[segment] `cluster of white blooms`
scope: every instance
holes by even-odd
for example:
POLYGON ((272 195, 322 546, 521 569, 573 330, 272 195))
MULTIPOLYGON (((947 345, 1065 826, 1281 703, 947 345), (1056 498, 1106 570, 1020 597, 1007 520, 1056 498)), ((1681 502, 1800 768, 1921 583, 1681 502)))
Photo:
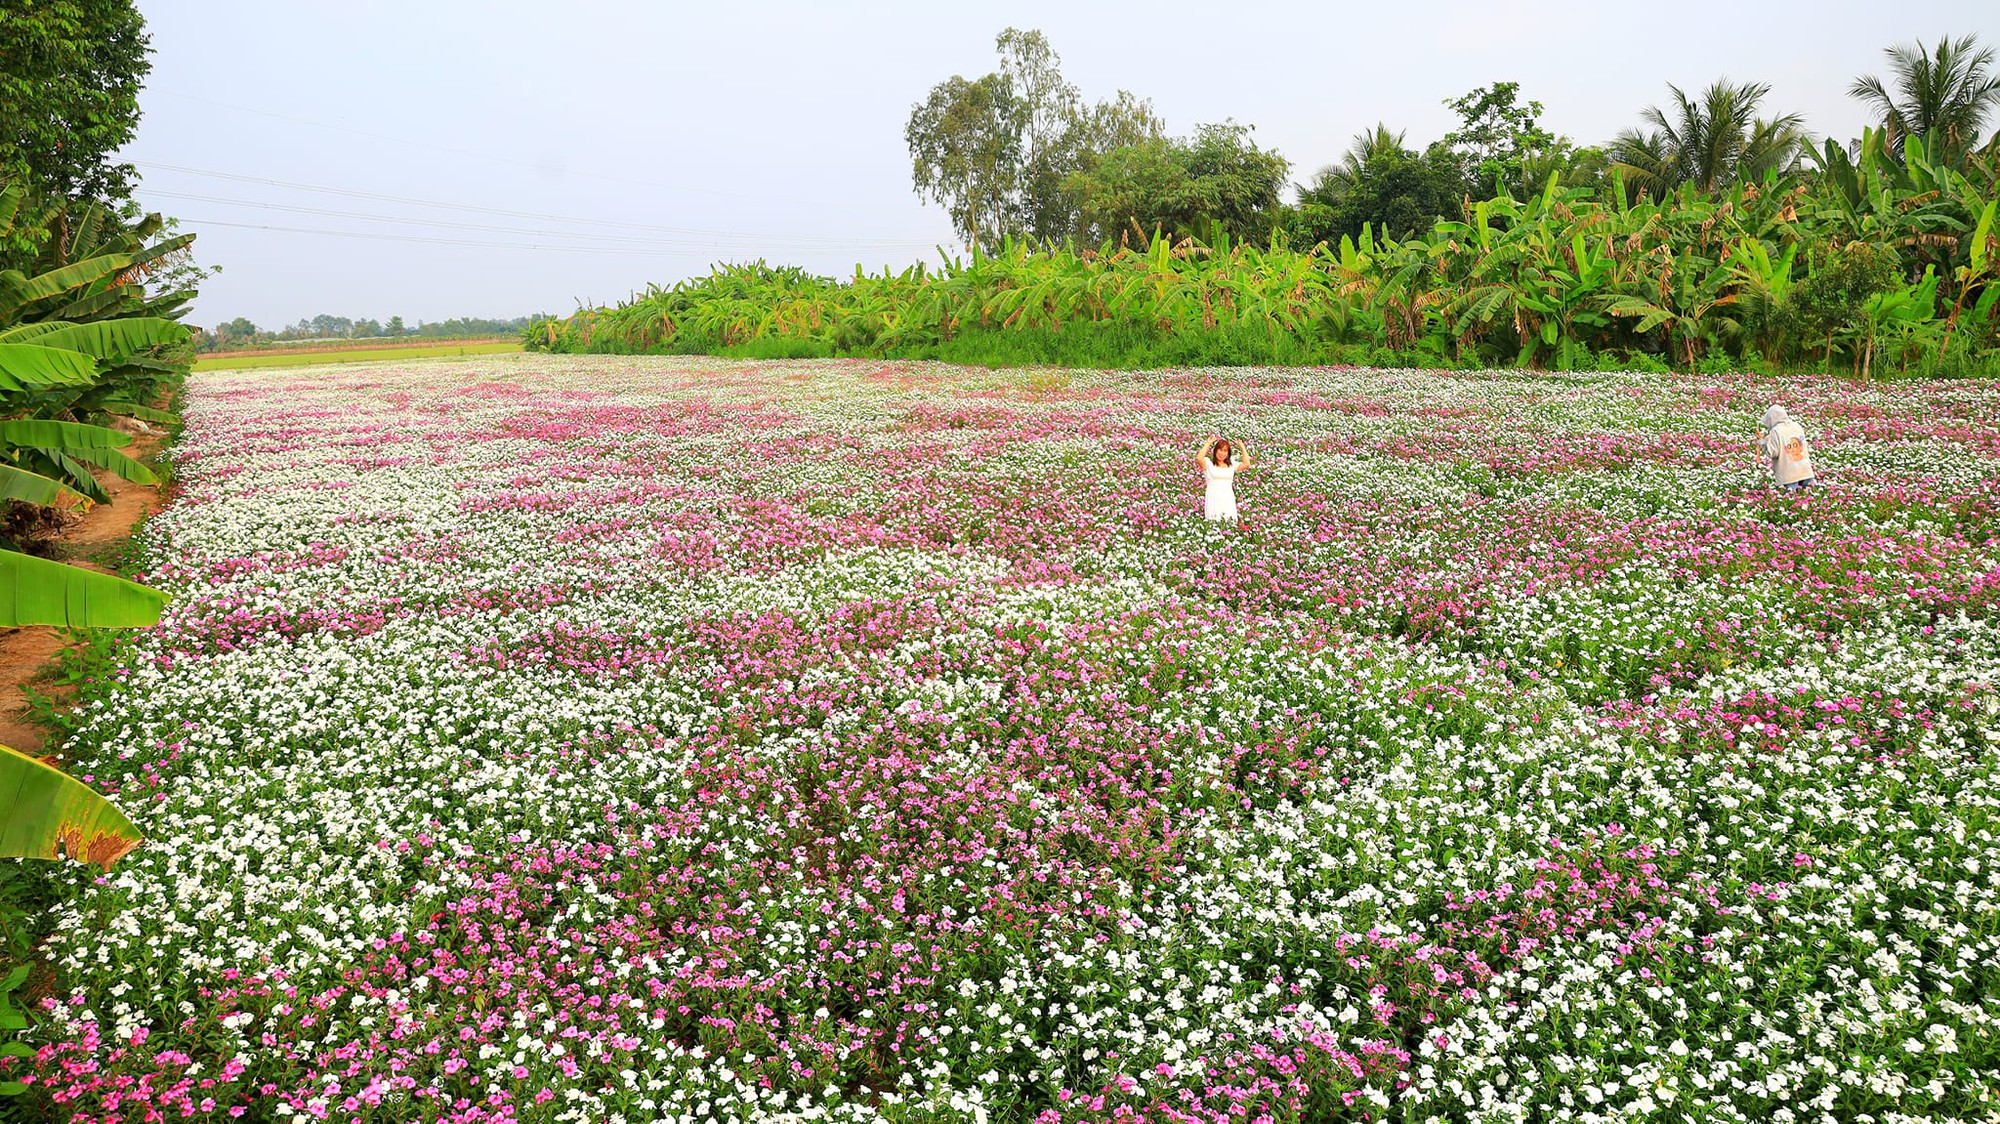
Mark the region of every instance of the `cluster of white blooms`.
POLYGON ((50 944, 62 983, 34 1077, 80 1120, 145 1100, 171 1118, 778 1121, 1393 1119, 1555 1120, 1990 1119, 2000 1082, 2000 784, 2000 462, 1963 427, 2000 425, 2000 390, 1950 383, 1897 391, 1744 378, 1331 370, 1077 373, 1059 390, 1007 373, 898 362, 524 357, 377 368, 199 375, 191 385, 176 501, 144 528, 152 578, 175 596, 165 621, 123 650, 68 747, 149 837, 107 876, 71 875, 50 944), (1824 486, 1803 499, 1760 488, 1753 418, 1781 396, 1810 421, 1824 486), (1192 451, 1214 429, 1248 444, 1240 526, 1205 525, 1192 451))

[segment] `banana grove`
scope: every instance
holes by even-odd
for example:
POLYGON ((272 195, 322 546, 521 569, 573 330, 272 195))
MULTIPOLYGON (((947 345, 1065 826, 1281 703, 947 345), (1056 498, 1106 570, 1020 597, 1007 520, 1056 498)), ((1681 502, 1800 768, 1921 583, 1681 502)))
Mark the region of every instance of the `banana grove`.
POLYGON ((866 354, 979 360, 983 356, 1137 365, 1151 354, 1255 362, 1344 362, 1577 369, 1610 365, 1848 370, 1856 374, 1990 374, 2000 362, 1995 185, 1990 169, 1931 161, 1921 138, 1908 138, 1899 152, 1870 132, 1854 154, 1829 142, 1810 175, 1771 175, 1715 195, 1688 187, 1655 201, 1615 180, 1605 193, 1550 184, 1534 196, 1466 201, 1460 215, 1404 241, 1361 234, 1304 248, 1154 239, 1149 246, 1107 245, 1094 250, 1008 241, 995 253, 836 280, 763 264, 716 267, 708 276, 650 289, 619 305, 537 322, 524 333, 528 347, 544 351, 798 355, 866 354))
MULTIPOLYGON (((165 409, 188 372, 188 331, 176 321, 192 293, 149 291, 148 281, 192 240, 192 235, 162 238, 158 215, 127 225, 94 205, 75 213, 32 198, 18 186, 0 186, 0 241, 19 235, 40 248, 25 268, 0 268, 0 502, 41 506, 110 501, 97 472, 144 484, 157 482, 153 471, 125 451, 133 440, 115 422, 174 423, 177 419, 165 409)), ((85 859, 107 865, 139 843, 136 828, 113 805, 49 765, 0 745, 0 856, 85 859)), ((141 627, 157 623, 166 598, 156 591, 116 577, 31 556, 5 542, 0 551, 0 626, 141 627)))

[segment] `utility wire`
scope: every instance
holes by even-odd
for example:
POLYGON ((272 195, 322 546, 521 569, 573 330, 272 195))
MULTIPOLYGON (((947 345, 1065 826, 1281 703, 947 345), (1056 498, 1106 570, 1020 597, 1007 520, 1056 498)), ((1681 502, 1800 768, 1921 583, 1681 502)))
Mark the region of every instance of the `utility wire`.
MULTIPOLYGON (((726 242, 716 239, 666 238, 556 230, 526 230, 513 227, 311 207, 142 188, 144 194, 158 197, 320 216, 428 227, 495 232, 533 237, 546 237, 644 245, 673 245, 724 248, 726 242)), ((864 240, 839 243, 838 248, 930 249, 933 244, 917 240, 864 240)), ((825 243, 796 243, 784 238, 754 239, 742 236, 756 246, 784 249, 804 249, 827 248, 825 243)))
POLYGON ((463 203, 445 202, 208 170, 144 160, 133 160, 137 165, 171 172, 327 194, 513 218, 659 233, 745 238, 756 240, 780 240, 836 246, 851 245, 853 240, 827 236, 803 235, 773 235, 716 229, 662 226, 492 208, 463 203))
POLYGON ((718 197, 809 205, 817 209, 874 210, 870 205, 739 192, 680 184, 671 184, 603 173, 557 169, 536 161, 411 139, 254 108, 203 96, 164 90, 148 90, 155 93, 297 124, 456 155, 465 156, 580 177, 658 189, 710 195, 718 197))
POLYGON ((381 241, 547 251, 654 256, 694 256, 704 252, 700 247, 675 249, 620 246, 594 246, 509 242, 449 238, 412 234, 397 234, 247 223, 231 221, 193 218, 180 218, 181 222, 189 226, 212 226, 320 235, 381 241))

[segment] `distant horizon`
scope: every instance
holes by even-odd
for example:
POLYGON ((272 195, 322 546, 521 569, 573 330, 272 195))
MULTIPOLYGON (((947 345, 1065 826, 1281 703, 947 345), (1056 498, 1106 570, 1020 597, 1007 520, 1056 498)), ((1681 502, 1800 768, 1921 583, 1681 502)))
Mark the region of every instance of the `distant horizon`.
POLYGON ((707 272, 713 263, 762 259, 830 275, 933 260, 960 244, 945 213, 914 194, 902 131, 910 110, 940 80, 994 70, 993 37, 1007 25, 1043 30, 1086 100, 1127 89, 1151 101, 1173 135, 1228 118, 1254 126, 1256 142, 1289 158, 1293 185, 1340 156, 1356 134, 1383 122, 1420 148, 1452 127, 1443 101, 1496 81, 1517 81, 1551 132, 1599 145, 1666 98, 1669 82, 1693 91, 1720 77, 1770 83, 1769 111, 1802 113, 1815 136, 1857 136, 1870 114, 1845 91, 1857 75, 1885 72, 1884 47, 1970 33, 2000 45, 2000 18, 1968 2, 1827 6, 1803 24, 1785 10, 1699 2, 1670 22, 1570 3, 1308 11, 1252 1, 1221 22, 1191 5, 1149 7, 1139 33, 1128 14, 1030 0, 1000 15, 885 2, 857 14, 789 0, 723 8, 585 3, 554 25, 525 3, 392 5, 367 0, 335 11, 231 2, 142 2, 154 49, 136 142, 114 157, 138 167, 137 201, 197 232, 196 259, 224 270, 205 284, 190 317, 206 327, 241 316, 265 327, 316 315, 451 320, 464 308, 534 308, 558 315, 707 272), (1147 35, 1145 28, 1196 27, 1202 35, 1147 35))

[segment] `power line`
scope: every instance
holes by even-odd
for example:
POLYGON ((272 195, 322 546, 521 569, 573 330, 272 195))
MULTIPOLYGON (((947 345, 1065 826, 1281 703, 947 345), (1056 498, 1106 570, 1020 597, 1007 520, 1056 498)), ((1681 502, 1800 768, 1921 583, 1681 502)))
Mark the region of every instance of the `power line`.
POLYGON ((223 172, 135 159, 135 164, 164 171, 348 197, 530 220, 674 234, 780 240, 837 247, 854 244, 849 240, 815 235, 771 235, 702 228, 671 227, 484 207, 471 204, 446 202, 223 172))
MULTIPOLYGON (((146 194, 158 197, 348 219, 429 227, 495 232, 533 237, 546 237, 648 245, 675 245, 723 248, 725 243, 715 239, 697 240, 569 231, 525 230, 513 227, 339 210, 142 188, 146 194)), ((859 240, 837 244, 840 248, 929 249, 932 243, 915 240, 859 240)), ((805 249, 824 248, 826 243, 795 243, 787 238, 754 239, 744 235, 744 240, 775 248, 805 249)))
MULTIPOLYGON (((382 241, 528 250, 651 256, 693 256, 701 252, 699 248, 679 249, 654 249, 642 247, 610 246, 591 246, 506 242, 446 238, 422 235, 338 230, 236 222, 232 221, 183 217, 178 220, 190 226, 212 226, 321 235, 382 241)), ((856 246, 834 248, 862 248, 856 246)))
POLYGON ((603 173, 552 168, 539 162, 498 154, 421 141, 254 108, 203 96, 163 90, 152 90, 156 93, 292 123, 461 156, 468 156, 491 161, 586 178, 665 190, 709 195, 719 197, 810 205, 818 209, 869 210, 874 208, 855 203, 738 192, 680 184, 671 184, 603 173))

